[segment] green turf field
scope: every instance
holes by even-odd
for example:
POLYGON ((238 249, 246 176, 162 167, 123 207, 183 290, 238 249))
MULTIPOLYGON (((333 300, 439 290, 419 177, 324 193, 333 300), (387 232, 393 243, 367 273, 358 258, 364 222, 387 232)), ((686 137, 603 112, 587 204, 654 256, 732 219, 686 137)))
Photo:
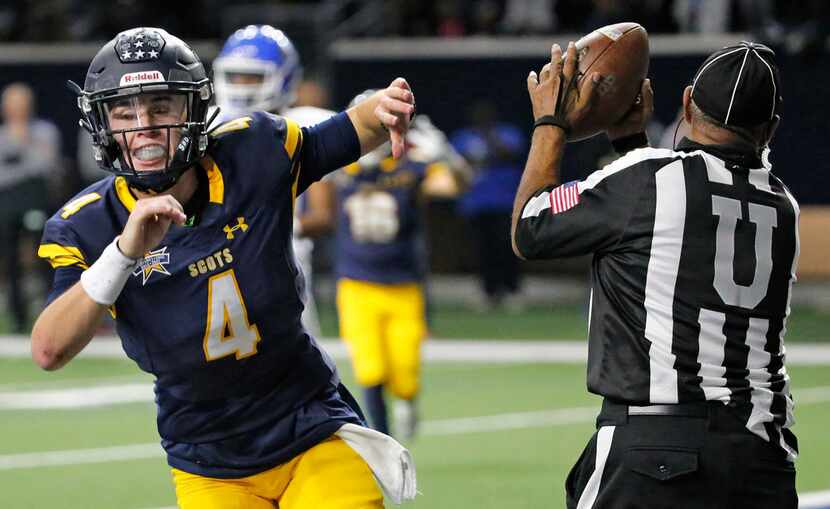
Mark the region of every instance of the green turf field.
MULTIPOLYGON (((530 306, 520 313, 513 313, 500 309, 478 313, 457 304, 438 303, 430 310, 430 326, 433 337, 446 338, 473 338, 530 340, 573 339, 584 339, 587 335, 587 309, 579 305, 563 304, 552 306, 530 306)), ((803 306, 793 308, 787 327, 787 341, 804 342, 826 342, 830 333, 830 310, 803 306)), ((327 337, 338 337, 336 312, 333 304, 322 302, 318 307, 323 335, 327 337)))
MULTIPOLYGON (((587 311, 585 307, 577 304, 560 304, 548 306, 533 305, 518 313, 512 313, 502 309, 495 309, 484 313, 476 312, 459 304, 438 302, 430 309, 430 326, 433 337, 448 338, 472 338, 532 340, 569 339, 582 339, 586 337, 587 311)), ((803 306, 794 308, 788 323, 787 341, 818 342, 827 341, 830 328, 830 310, 803 306)), ((336 338, 339 334, 334 302, 317 302, 323 336, 336 338)), ((0 334, 7 334, 11 332, 9 316, 0 310, 0 334)))
MULTIPOLYGON (((571 364, 518 364, 514 365, 435 363, 425 367, 423 399, 424 434, 411 445, 418 468, 420 497, 407 507, 437 509, 486 508, 562 508, 564 477, 592 432, 591 413, 583 409, 597 405, 597 400, 584 390, 584 366, 571 364), (496 431, 485 421, 478 432, 463 428, 477 422, 458 419, 561 409, 548 424, 496 431), (570 415, 570 424, 552 422, 570 415)), ((125 404, 85 410, 0 410, 0 489, 3 509, 34 508, 101 508, 146 509, 174 505, 174 496, 167 466, 161 455, 137 460, 118 457, 105 462, 44 467, 8 468, 7 457, 13 454, 157 443, 153 406, 150 402, 125 404)), ((801 491, 830 489, 826 468, 830 442, 826 437, 826 424, 830 419, 830 370, 825 366, 791 368, 794 395, 810 394, 796 409, 797 427, 801 448, 798 483, 801 491)), ((79 359, 55 374, 42 372, 25 359, 0 359, 0 394, 150 381, 128 361, 79 359)), ((344 368, 344 377, 349 383, 351 376, 344 368)))

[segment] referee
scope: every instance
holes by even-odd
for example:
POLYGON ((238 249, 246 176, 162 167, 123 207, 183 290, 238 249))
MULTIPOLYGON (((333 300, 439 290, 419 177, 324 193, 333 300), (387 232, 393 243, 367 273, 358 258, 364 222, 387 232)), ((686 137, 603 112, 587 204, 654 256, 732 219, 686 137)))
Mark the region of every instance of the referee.
POLYGON ((565 482, 568 508, 797 508, 795 477, 796 438, 788 429, 794 423, 783 339, 798 256, 798 204, 782 182, 772 174, 766 149, 780 120, 782 96, 774 52, 762 45, 745 42, 716 52, 704 62, 683 94, 684 119, 691 133, 672 150, 648 148, 643 129, 652 112, 653 96, 648 79, 627 117, 607 131, 621 157, 582 181, 560 184, 559 174, 569 119, 576 122, 590 110, 600 76, 588 76, 590 92, 577 95, 569 84, 576 71, 576 51, 571 43, 564 65, 560 48, 554 45, 550 64, 527 78, 536 123, 530 153, 514 205, 512 237, 515 254, 526 259, 555 258, 593 253, 587 389, 604 397, 596 431, 565 482))

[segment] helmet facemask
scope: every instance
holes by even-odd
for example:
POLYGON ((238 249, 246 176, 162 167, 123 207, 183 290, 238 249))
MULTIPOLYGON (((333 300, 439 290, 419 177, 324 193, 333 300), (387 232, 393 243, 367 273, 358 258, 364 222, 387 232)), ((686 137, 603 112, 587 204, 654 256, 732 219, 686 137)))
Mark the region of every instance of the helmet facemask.
POLYGON ((207 105, 211 95, 210 83, 205 79, 204 83, 178 83, 171 82, 115 88, 79 97, 79 103, 83 116, 82 125, 92 132, 94 153, 100 167, 112 173, 125 177, 130 185, 141 191, 163 192, 173 186, 181 174, 196 163, 204 154, 207 147, 206 123, 207 105))

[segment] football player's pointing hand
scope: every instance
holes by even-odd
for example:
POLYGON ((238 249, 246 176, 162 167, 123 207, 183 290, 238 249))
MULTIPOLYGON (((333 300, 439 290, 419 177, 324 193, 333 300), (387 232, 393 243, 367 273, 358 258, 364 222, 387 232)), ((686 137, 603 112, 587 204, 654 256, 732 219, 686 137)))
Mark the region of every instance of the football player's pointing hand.
POLYGON ((125 256, 136 259, 141 257, 159 244, 169 229, 171 223, 184 224, 186 217, 182 205, 170 195, 161 195, 138 200, 134 209, 130 215, 118 242, 118 247, 125 256))
POLYGON ((398 77, 385 89, 381 90, 382 96, 375 110, 375 114, 381 123, 389 132, 394 158, 401 158, 405 152, 405 136, 409 128, 410 122, 415 112, 415 96, 405 78, 398 77))

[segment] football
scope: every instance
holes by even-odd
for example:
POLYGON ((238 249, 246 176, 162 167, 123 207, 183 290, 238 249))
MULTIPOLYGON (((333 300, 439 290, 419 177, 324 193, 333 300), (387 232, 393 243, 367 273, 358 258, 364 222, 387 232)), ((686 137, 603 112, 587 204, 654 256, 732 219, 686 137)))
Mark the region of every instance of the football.
POLYGON ((577 86, 582 93, 587 83, 586 77, 595 72, 599 72, 602 78, 598 86, 595 102, 591 112, 578 123, 571 122, 571 132, 567 141, 577 141, 596 135, 621 119, 633 104, 640 90, 641 83, 647 76, 649 64, 649 45, 647 32, 641 25, 631 22, 625 22, 602 27, 584 36, 575 43, 579 58, 577 86))

